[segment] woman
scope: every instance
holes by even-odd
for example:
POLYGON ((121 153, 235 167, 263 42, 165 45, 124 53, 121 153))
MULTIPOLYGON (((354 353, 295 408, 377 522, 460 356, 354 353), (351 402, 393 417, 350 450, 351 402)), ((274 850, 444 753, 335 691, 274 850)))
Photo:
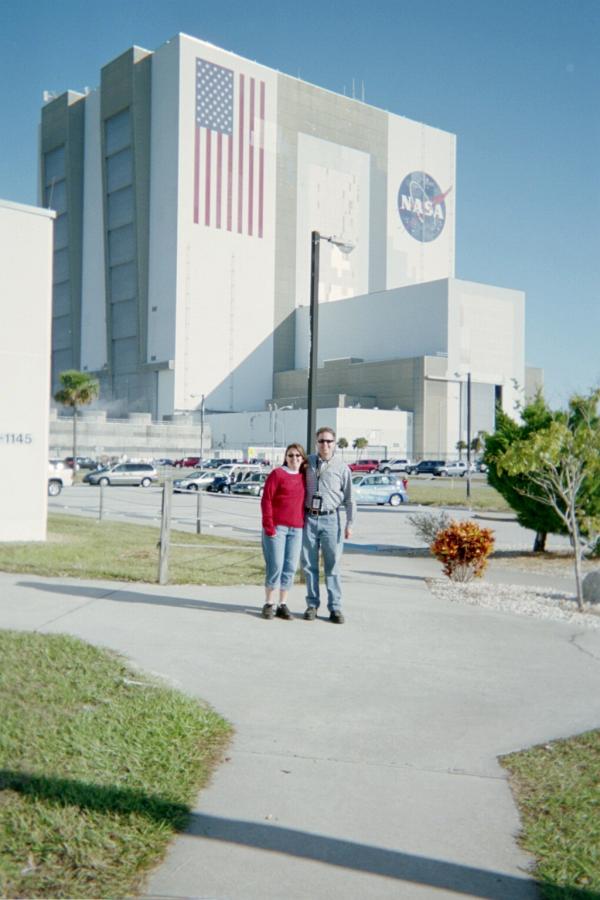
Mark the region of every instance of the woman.
POLYGON ((307 458, 304 448, 297 442, 286 447, 284 464, 271 472, 266 480, 261 502, 262 518, 262 544, 266 567, 265 584, 265 602, 261 615, 268 620, 276 616, 290 621, 293 617, 286 604, 288 592, 293 582, 299 559, 304 521, 305 489, 305 473, 307 458), (274 597, 279 590, 279 603, 274 611, 274 597))

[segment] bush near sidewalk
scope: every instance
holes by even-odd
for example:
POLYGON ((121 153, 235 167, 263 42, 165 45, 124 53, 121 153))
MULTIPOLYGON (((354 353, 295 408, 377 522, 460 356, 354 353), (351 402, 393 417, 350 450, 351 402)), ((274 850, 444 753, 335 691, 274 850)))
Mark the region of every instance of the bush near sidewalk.
POLYGON ((0 825, 4 846, 0 862, 0 894, 4 897, 121 897, 134 895, 143 876, 160 861, 173 834, 186 826, 191 804, 220 759, 230 735, 230 726, 211 709, 137 672, 131 672, 119 657, 67 636, 0 631, 0 656, 3 660, 0 689, 3 724, 0 733, 0 825))
POLYGON ((600 729, 563 740, 555 741, 503 757, 499 760, 510 774, 510 782, 520 811, 522 823, 521 845, 536 857, 537 863, 534 874, 538 880, 544 900, 598 900, 600 896, 600 729))

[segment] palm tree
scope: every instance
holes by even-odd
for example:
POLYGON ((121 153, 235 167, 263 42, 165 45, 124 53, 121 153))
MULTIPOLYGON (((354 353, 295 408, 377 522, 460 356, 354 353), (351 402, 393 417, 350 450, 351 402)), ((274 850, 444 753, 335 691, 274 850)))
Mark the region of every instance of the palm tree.
POLYGON ((75 370, 67 370, 59 374, 59 379, 62 386, 54 395, 55 402, 73 408, 73 469, 75 473, 77 466, 77 420, 79 407, 90 404, 99 394, 99 382, 88 373, 75 370))
POLYGON ((465 441, 461 439, 457 442, 456 447, 459 453, 459 461, 462 460, 462 455, 463 451, 467 449, 467 445, 465 441))
POLYGON ((338 448, 342 451, 342 459, 344 456, 344 451, 348 446, 348 442, 346 438, 342 437, 340 437, 337 443, 338 448))
POLYGON ((368 439, 364 437, 356 437, 353 442, 353 448, 358 451, 358 458, 360 458, 360 454, 363 449, 368 446, 368 439))

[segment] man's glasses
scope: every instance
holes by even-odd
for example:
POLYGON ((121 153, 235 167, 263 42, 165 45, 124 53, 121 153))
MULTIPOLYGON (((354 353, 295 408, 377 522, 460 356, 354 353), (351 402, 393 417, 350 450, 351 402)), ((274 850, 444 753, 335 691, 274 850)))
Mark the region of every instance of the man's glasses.
POLYGON ((333 439, 318 439, 317 443, 318 442, 320 444, 331 444, 335 443, 335 440, 333 439))

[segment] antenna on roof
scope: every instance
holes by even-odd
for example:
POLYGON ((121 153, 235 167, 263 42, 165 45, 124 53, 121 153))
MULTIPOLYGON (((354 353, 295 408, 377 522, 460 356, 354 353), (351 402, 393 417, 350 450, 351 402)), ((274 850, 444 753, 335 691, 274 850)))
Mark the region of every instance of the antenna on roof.
POLYGON ((355 99, 355 80, 353 76, 352 81, 352 98, 355 99))
POLYGON ((43 90, 43 102, 46 103, 56 98, 57 96, 56 92, 47 90, 43 90))
POLYGON ((361 83, 361 99, 364 104, 365 101, 365 87, 364 80, 362 80, 361 83))

